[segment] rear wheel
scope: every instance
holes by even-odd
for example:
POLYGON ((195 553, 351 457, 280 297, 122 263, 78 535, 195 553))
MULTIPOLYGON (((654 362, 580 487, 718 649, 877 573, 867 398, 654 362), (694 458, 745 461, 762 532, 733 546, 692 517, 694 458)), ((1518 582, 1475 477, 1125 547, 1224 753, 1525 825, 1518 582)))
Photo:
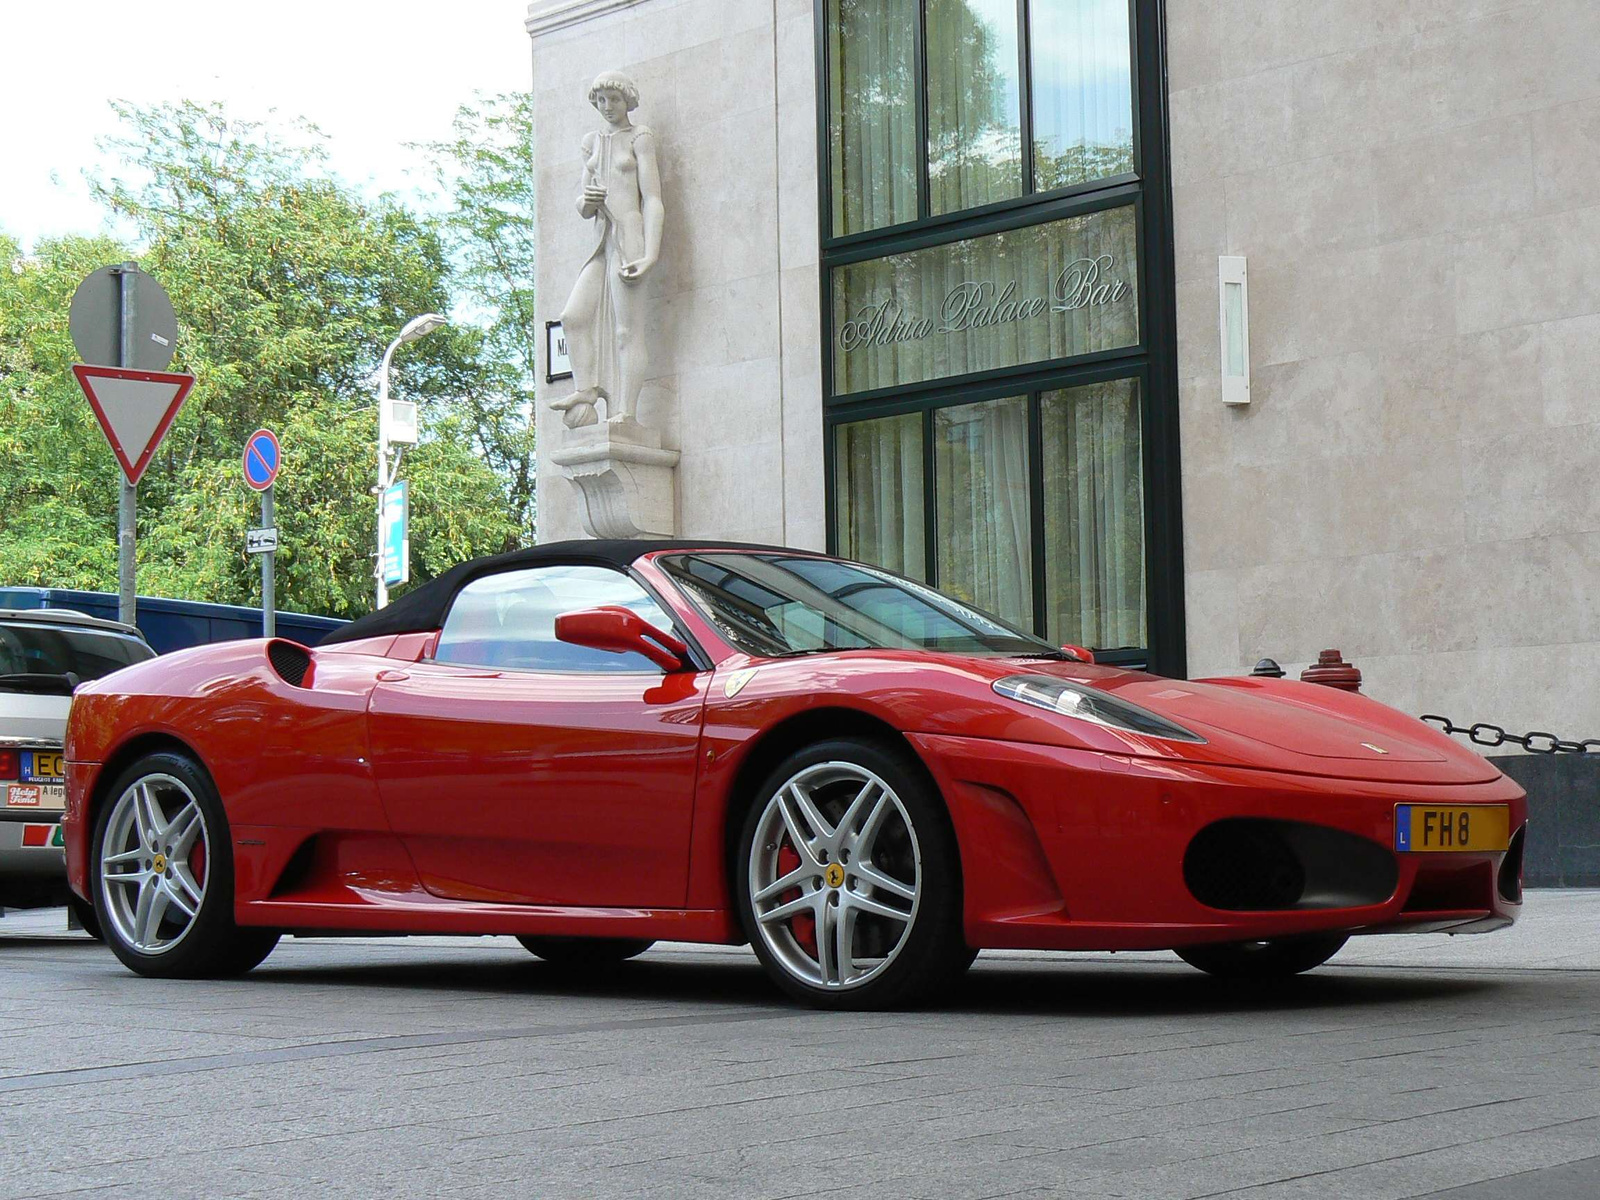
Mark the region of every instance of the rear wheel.
POLYGON ((226 816, 209 777, 195 762, 181 754, 161 751, 138 760, 120 776, 98 818, 91 858, 91 887, 102 936, 120 960, 135 972, 154 977, 217 977, 244 973, 262 961, 278 942, 278 931, 238 927, 233 920, 234 882, 226 816))
POLYGON ((1237 979, 1266 979, 1287 977, 1314 969, 1332 958, 1348 940, 1347 934, 1327 934, 1288 939, 1181 947, 1175 951, 1185 962, 1214 976, 1237 979))
POLYGON ((961 884, 957 847, 942 803, 919 763, 872 742, 840 739, 821 743, 792 755, 768 779, 745 821, 735 866, 737 901, 745 933, 771 978, 790 995, 822 1008, 875 1009, 915 1002, 955 977, 971 960, 961 934, 961 884))
POLYGON ((554 964, 584 968, 599 967, 619 963, 642 954, 654 944, 654 940, 545 936, 519 936, 517 940, 532 954, 554 964))

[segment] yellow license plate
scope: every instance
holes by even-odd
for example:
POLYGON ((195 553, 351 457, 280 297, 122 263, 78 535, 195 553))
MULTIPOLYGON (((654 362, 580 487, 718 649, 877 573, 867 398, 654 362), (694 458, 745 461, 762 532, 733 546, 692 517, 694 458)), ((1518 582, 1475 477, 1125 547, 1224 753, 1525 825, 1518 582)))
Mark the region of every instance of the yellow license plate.
POLYGON ((25 782, 47 782, 58 783, 62 781, 64 776, 64 756, 62 752, 32 751, 23 754, 21 779, 25 782))
POLYGON ((1509 843, 1509 808, 1504 805, 1471 805, 1449 806, 1397 805, 1395 811, 1395 850, 1405 852, 1493 852, 1507 850, 1509 843))

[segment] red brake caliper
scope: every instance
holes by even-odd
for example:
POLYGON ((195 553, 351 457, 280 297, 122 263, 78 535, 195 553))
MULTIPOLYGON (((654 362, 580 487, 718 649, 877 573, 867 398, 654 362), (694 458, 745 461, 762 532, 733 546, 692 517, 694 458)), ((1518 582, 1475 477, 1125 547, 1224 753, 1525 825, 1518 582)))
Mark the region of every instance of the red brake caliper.
MULTIPOLYGON (((806 911, 791 917, 790 923, 792 932, 798 944, 814 958, 817 954, 815 917, 806 911)), ((786 840, 779 849, 777 861, 777 873, 780 878, 799 867, 802 863, 798 853, 786 840)), ((785 903, 800 897, 802 893, 798 887, 781 894, 780 902, 785 903)))
POLYGON ((191 873, 197 886, 203 886, 205 878, 205 841, 197 837, 190 851, 188 860, 191 873))

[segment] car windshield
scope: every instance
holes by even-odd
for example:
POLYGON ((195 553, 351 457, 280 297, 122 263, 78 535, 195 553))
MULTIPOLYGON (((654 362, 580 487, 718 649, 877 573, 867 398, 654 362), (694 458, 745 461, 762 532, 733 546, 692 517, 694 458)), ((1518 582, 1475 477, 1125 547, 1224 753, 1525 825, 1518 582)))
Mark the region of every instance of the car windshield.
POLYGON ((70 693, 71 684, 100 678, 120 668, 154 657, 154 653, 145 643, 132 637, 107 630, 20 621, 0 622, 0 691, 23 691, 43 693, 70 693))
POLYGON ((1051 645, 921 584, 866 565, 825 558, 777 553, 705 553, 668 555, 657 561, 732 646, 753 656, 772 657, 850 649, 911 649, 987 656, 1060 655, 1051 645))

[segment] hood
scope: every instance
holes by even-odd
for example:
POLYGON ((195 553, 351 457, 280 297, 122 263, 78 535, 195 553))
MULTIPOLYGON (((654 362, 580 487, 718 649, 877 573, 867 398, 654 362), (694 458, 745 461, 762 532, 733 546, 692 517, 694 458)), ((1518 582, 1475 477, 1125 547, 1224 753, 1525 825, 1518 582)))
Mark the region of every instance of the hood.
POLYGON ((1207 682, 1175 681, 1136 676, 1103 688, 1170 718, 1215 742, 1216 738, 1239 739, 1315 758, 1367 762, 1380 757, 1392 762, 1443 762, 1447 758, 1429 735, 1428 727, 1418 721, 1417 737, 1379 729, 1351 714, 1329 711, 1316 702, 1325 697, 1314 693, 1307 696, 1268 695, 1207 682))
POLYGON ((1427 724, 1365 696, 1298 681, 1250 677, 1176 681, 1139 672, 1038 659, 1004 660, 1005 673, 1038 673, 1064 678, 1110 693, 1177 723, 1205 740, 1202 744, 1133 736, 1130 751, 1171 758, 1360 780, 1451 784, 1492 781, 1500 775, 1492 764, 1427 724))

